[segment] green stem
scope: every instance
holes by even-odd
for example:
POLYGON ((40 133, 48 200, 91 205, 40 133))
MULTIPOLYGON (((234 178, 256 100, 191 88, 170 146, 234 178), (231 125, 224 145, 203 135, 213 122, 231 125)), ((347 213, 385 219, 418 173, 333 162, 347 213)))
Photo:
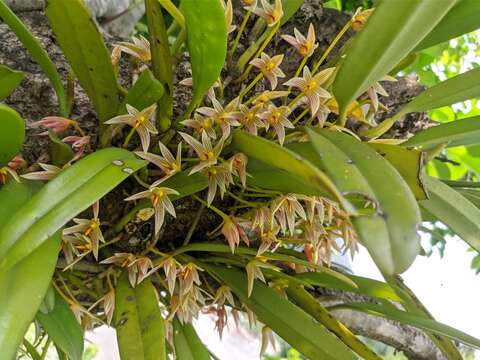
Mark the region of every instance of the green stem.
POLYGON ((135 132, 135 128, 132 127, 125 140, 122 146, 123 148, 127 148, 130 142, 132 137, 135 132))
POLYGON ((44 346, 40 359, 41 360, 47 359, 46 358, 48 351, 49 348, 52 342, 52 340, 49 336, 47 340, 47 341, 44 346))
POLYGON ((248 11, 243 20, 241 24, 237 34, 234 40, 232 47, 229 52, 228 57, 230 63, 232 59, 235 51, 239 43, 241 36, 243 33, 247 23, 251 15, 251 11, 248 11))
POLYGON ((257 205, 253 203, 243 199, 229 191, 230 190, 226 190, 227 194, 233 198, 241 203, 242 203, 250 207, 257 207, 257 205))
POLYGON ((171 48, 171 51, 172 55, 177 55, 180 50, 182 46, 185 42, 186 38, 186 30, 184 29, 182 29, 179 33, 173 44, 171 48))
POLYGON ((264 77, 263 73, 259 73, 250 83, 245 89, 243 89, 239 96, 240 99, 246 94, 264 77))
POLYGON ((328 56, 334 48, 338 42, 343 36, 350 27, 351 25, 351 21, 348 21, 336 36, 332 42, 323 54, 321 58, 317 61, 313 68, 312 74, 316 73, 323 62, 328 56))
POLYGON ((163 7, 172 17, 175 21, 177 23, 181 26, 182 29, 185 29, 185 20, 183 15, 180 11, 171 1, 172 0, 158 0, 163 7))
POLYGON ((307 109, 304 110, 300 115, 295 118, 292 122, 293 125, 297 125, 295 124, 304 117, 309 111, 308 107, 307 109))
MULTIPOLYGON (((308 56, 305 56, 299 65, 293 77, 298 77, 301 72, 306 64, 309 58, 308 56)), ((291 92, 292 86, 289 86, 287 90, 289 92, 291 92)), ((288 95, 287 96, 288 98, 288 95)))
POLYGON ((134 173, 133 175, 136 181, 142 186, 148 189, 149 187, 150 189, 150 185, 145 182, 141 179, 140 178, 137 173, 134 173))
POLYGON ((214 206, 210 204, 210 205, 205 201, 196 195, 192 195, 193 198, 202 204, 209 209, 210 209, 216 213, 217 215, 221 216, 224 221, 230 221, 230 217, 226 214, 214 206))

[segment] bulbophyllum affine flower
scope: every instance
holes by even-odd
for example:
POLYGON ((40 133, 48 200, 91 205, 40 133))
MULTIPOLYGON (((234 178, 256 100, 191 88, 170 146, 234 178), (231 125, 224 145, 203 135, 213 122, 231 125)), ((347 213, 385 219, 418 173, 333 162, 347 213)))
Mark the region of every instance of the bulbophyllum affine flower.
POLYGON ((294 33, 295 37, 288 35, 282 35, 282 38, 294 47, 302 57, 310 57, 318 46, 318 43, 316 43, 316 39, 314 27, 312 23, 310 23, 307 36, 306 38, 297 28, 294 28, 294 33))
POLYGON ((350 21, 351 21, 351 26, 353 31, 357 32, 361 30, 367 21, 368 19, 375 9, 373 8, 365 10, 362 11, 361 8, 358 8, 350 21))
POLYGON ((75 154, 72 160, 73 161, 80 159, 83 155, 85 151, 85 149, 90 143, 90 136, 68 136, 62 139, 62 141, 66 143, 70 143, 75 154))
POLYGON ((175 286, 178 272, 178 268, 181 264, 176 261, 174 257, 169 257, 164 260, 161 263, 158 267, 163 267, 163 268, 167 282, 168 288, 170 295, 174 295, 175 286))
POLYGON ((258 0, 241 0, 242 5, 245 10, 253 12, 257 7, 258 0))
POLYGON ((267 0, 261 0, 262 8, 257 7, 252 10, 253 13, 264 19, 269 27, 276 25, 279 22, 283 15, 283 9, 281 0, 275 0, 274 6, 267 0))
POLYGON ((306 65, 303 69, 303 77, 296 77, 291 79, 284 83, 285 86, 292 86, 298 88, 308 101, 309 106, 312 114, 316 114, 320 106, 320 98, 330 98, 331 94, 320 86, 334 73, 334 68, 329 68, 321 71, 317 74, 312 76, 311 72, 306 65))
POLYGON ((259 256, 249 261, 245 268, 247 275, 247 293, 249 298, 253 290, 254 282, 256 279, 261 281, 265 283, 266 281, 261 269, 262 268, 268 268, 274 270, 278 270, 277 267, 268 263, 266 258, 259 256))
POLYGON ((288 195, 284 195, 274 200, 271 205, 272 212, 276 218, 278 222, 283 233, 288 229, 291 236, 295 235, 294 234, 296 219, 300 218, 304 220, 306 219, 306 215, 305 211, 300 203, 294 195, 290 194, 288 195))
POLYGON ((191 291, 194 284, 199 285, 201 284, 198 271, 202 271, 204 270, 193 263, 188 263, 182 267, 179 273, 178 279, 179 279, 180 290, 179 292, 181 296, 185 295, 191 291))
POLYGON ((276 349, 276 342, 271 328, 266 325, 262 327, 262 332, 261 330, 262 336, 262 340, 261 344, 260 357, 262 357, 266 351, 269 345, 271 345, 275 351, 276 349))
MULTIPOLYGON (((382 96, 388 97, 389 95, 387 92, 379 82, 375 82, 372 86, 368 88, 367 93, 367 94, 370 99, 370 101, 375 112, 377 112, 380 104, 378 98, 378 94, 382 96)), ((391 76, 387 75, 382 78, 382 81, 389 81, 393 82, 397 81, 397 79, 391 76)))
POLYGON ((205 299, 199 286, 193 285, 188 293, 181 295, 175 295, 171 297, 170 306, 170 315, 168 319, 169 320, 175 316, 179 319, 181 323, 191 323, 194 318, 198 317, 199 313, 205 305, 205 299))
POLYGON ((164 187, 151 186, 148 190, 140 192, 129 197, 124 200, 127 201, 131 201, 146 198, 150 199, 152 205, 154 210, 155 222, 155 235, 158 234, 163 224, 165 216, 165 210, 169 213, 174 217, 176 217, 175 209, 171 201, 168 196, 171 195, 180 195, 176 190, 170 188, 164 187))
POLYGON ((74 218, 73 220, 77 225, 72 226, 63 230, 63 235, 80 234, 90 239, 93 254, 96 260, 98 257, 98 253, 99 243, 105 241, 100 227, 101 224, 98 216, 99 214, 99 203, 97 202, 92 206, 93 212, 93 218, 89 219, 84 219, 74 218))
MULTIPOLYGON (((67 118, 56 116, 49 116, 51 117, 46 117, 31 124, 32 127, 37 127, 41 126, 50 130, 57 134, 61 134, 67 130, 76 123, 75 121, 67 118)), ((40 133, 40 135, 48 135, 48 131, 40 133)))
POLYGON ((70 235, 63 235, 62 237, 61 248, 68 266, 69 267, 73 266, 79 260, 92 251, 92 243, 90 238, 81 233, 77 233, 70 235), (74 259, 77 258, 77 260, 74 259))
POLYGON ((18 169, 25 164, 25 160, 20 156, 16 156, 15 158, 8 162, 7 166, 0 168, 0 185, 2 184, 6 184, 7 181, 9 177, 20 183, 20 179, 17 173, 17 169, 18 169))
POLYGON ((237 246, 239 246, 241 239, 248 247, 249 243, 249 240, 247 236, 244 228, 249 226, 249 222, 245 220, 239 218, 233 217, 229 217, 229 219, 224 221, 221 231, 225 237, 233 254, 237 246))
POLYGON ((207 177, 208 181, 208 187, 207 202, 209 206, 213 201, 217 192, 217 189, 219 189, 221 198, 223 198, 227 188, 230 184, 234 184, 232 174, 232 170, 226 162, 222 164, 217 166, 212 166, 203 171, 207 177))
MULTIPOLYGON (((148 40, 142 36, 137 37, 132 37, 133 43, 125 42, 120 42, 114 45, 114 52, 116 48, 122 52, 126 53, 140 60, 144 63, 149 63, 151 60, 151 55, 150 44, 148 40)), ((118 54, 118 51, 115 53, 118 54)))
POLYGON ((102 264, 114 264, 120 267, 127 269, 129 281, 132 287, 134 287, 142 282, 145 278, 149 276, 154 268, 152 261, 146 256, 137 256, 133 254, 129 253, 115 253, 114 255, 100 262, 102 264))
POLYGON ((252 218, 252 224, 251 226, 252 230, 258 230, 259 232, 263 232, 265 228, 271 225, 275 221, 274 216, 271 211, 269 207, 265 206, 263 206, 257 209, 256 209, 252 218))
POLYGON ((280 145, 283 145, 285 138, 285 128, 294 128, 294 126, 288 119, 289 114, 290 116, 291 110, 286 106, 276 107, 272 105, 267 110, 259 114, 259 116, 264 122, 267 131, 271 127, 273 128, 276 134, 279 141, 280 145))
POLYGON ((232 1, 230 0, 226 0, 226 2, 222 1, 222 5, 224 8, 226 25, 227 29, 227 34, 229 34, 235 30, 236 26, 232 23, 233 21, 233 10, 232 1))
POLYGON ((43 170, 44 171, 33 172, 21 175, 21 177, 30 180, 35 180, 46 181, 50 180, 60 173, 62 170, 61 168, 53 165, 41 163, 37 163, 43 170))
POLYGON ((213 119, 209 117, 204 117, 198 114, 194 114, 193 119, 188 119, 181 122, 185 127, 192 128, 200 137, 204 132, 212 139, 216 139, 217 135, 214 126, 215 124, 213 119))
POLYGON ((270 104, 272 100, 282 97, 284 97, 288 96, 290 92, 288 91, 265 91, 260 94, 254 97, 252 104, 255 105, 255 108, 262 109, 266 107, 270 104))
POLYGON ((248 132, 254 135, 258 135, 258 128, 264 127, 263 122, 258 118, 258 114, 262 106, 254 106, 250 108, 242 104, 238 107, 242 115, 239 119, 242 127, 248 132))
POLYGON ((237 153, 231 157, 228 161, 230 165, 231 169, 231 171, 234 175, 238 176, 240 180, 243 187, 245 188, 246 184, 247 171, 246 170, 248 159, 246 155, 242 153, 237 153))
POLYGON ((257 257, 266 251, 274 252, 280 244, 277 236, 280 231, 280 226, 279 226, 272 222, 269 226, 263 229, 260 234, 260 245, 257 251, 257 257))
POLYGON ((109 120, 104 123, 107 124, 126 124, 132 127, 136 131, 140 138, 142 146, 143 151, 147 152, 150 145, 150 134, 157 134, 158 132, 155 127, 152 121, 156 110, 156 103, 140 111, 133 107, 127 104, 126 106, 128 113, 127 115, 120 115, 109 120))
POLYGON ((233 295, 230 288, 225 285, 221 285, 217 290, 215 294, 215 297, 213 302, 219 306, 223 306, 226 302, 227 301, 231 306, 235 306, 233 295))
POLYGON ((162 156, 150 153, 142 152, 134 152, 137 156, 154 164, 164 172, 165 177, 151 185, 156 187, 160 182, 173 175, 181 171, 182 149, 182 143, 180 142, 177 147, 177 152, 175 158, 170 151, 163 143, 160 142, 158 143, 162 156))
POLYGON ((240 126, 239 119, 242 115, 238 110, 239 104, 239 99, 235 98, 224 108, 217 99, 211 99, 213 108, 209 107, 199 107, 196 112, 204 116, 212 118, 216 124, 220 126, 222 133, 222 137, 225 138, 230 135, 230 130, 232 126, 240 126))
POLYGON ((278 78, 283 78, 286 76, 279 66, 283 61, 284 55, 278 55, 271 57, 265 53, 262 52, 260 58, 256 58, 250 61, 251 65, 259 69, 264 76, 269 80, 272 90, 276 89, 278 82, 278 78))
POLYGON ((218 158, 222 150, 223 146, 223 138, 213 147, 210 139, 204 131, 202 134, 202 142, 200 142, 187 133, 179 132, 185 141, 190 145, 197 155, 200 161, 200 163, 194 166, 190 172, 192 174, 214 165, 218 163, 218 158))

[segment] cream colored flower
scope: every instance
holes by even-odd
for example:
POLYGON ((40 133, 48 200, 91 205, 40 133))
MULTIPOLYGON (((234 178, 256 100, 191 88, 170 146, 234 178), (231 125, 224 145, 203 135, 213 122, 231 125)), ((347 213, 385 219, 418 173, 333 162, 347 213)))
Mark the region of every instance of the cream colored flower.
POLYGON ((294 33, 295 37, 288 35, 282 35, 282 38, 290 44, 295 47, 299 54, 304 57, 310 57, 318 46, 316 42, 315 32, 314 27, 312 23, 310 23, 308 31, 307 37, 300 33, 300 31, 296 28, 294 28, 294 33))
POLYGON ((251 65, 259 69, 265 77, 269 80, 272 90, 276 89, 278 82, 278 78, 284 78, 285 76, 284 72, 278 67, 283 62, 284 55, 278 55, 271 57, 265 53, 262 52, 260 58, 256 58, 250 61, 251 65))
POLYGON ((262 18, 266 21, 269 27, 276 25, 281 19, 283 15, 282 0, 275 0, 274 6, 267 0, 261 0, 262 8, 257 7, 250 11, 262 18))
POLYGON ((128 113, 127 115, 121 115, 113 118, 105 122, 105 124, 126 124, 130 126, 135 129, 140 138, 142 146, 143 151, 147 152, 150 145, 150 134, 159 134, 155 127, 152 121, 155 114, 156 108, 156 103, 140 111, 133 107, 127 104, 126 106, 128 113))

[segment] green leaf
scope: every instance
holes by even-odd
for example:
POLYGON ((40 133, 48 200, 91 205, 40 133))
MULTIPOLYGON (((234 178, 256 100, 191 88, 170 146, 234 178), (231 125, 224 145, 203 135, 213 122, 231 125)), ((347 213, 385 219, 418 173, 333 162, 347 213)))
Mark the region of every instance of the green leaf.
POLYGON ((50 140, 49 151, 52 164, 56 166, 61 167, 69 162, 74 156, 73 151, 70 146, 60 140, 59 138, 53 131, 49 130, 48 135, 50 140))
POLYGON ((304 2, 304 0, 282 0, 282 5, 284 14, 283 15, 280 21, 281 25, 285 24, 297 11, 302 5, 304 2))
POLYGON ((447 147, 451 147, 464 145, 466 146, 480 143, 480 116, 473 117, 440 124, 421 131, 417 133, 407 141, 402 144, 402 146, 420 146, 426 150, 433 148, 438 145, 442 144, 446 144, 447 147))
POLYGON ((0 104, 0 168, 8 164, 10 160, 19 153, 25 137, 25 126, 24 121, 16 111, 5 105, 0 104))
POLYGON ((0 271, 4 271, 32 252, 72 218, 87 208, 110 191, 131 174, 146 165, 145 161, 136 159, 134 155, 128 151, 116 148, 111 148, 98 151, 82 159, 70 167, 63 171, 47 184, 22 207, 0 231, 0 271))
MULTIPOLYGON (((7 271, 0 271, 0 329, 0 348, 4 359, 13 359, 28 327, 33 320, 48 288, 55 268, 61 236, 60 231, 46 241, 28 256, 7 271)), ((0 229, 2 229, 5 225, 31 196, 36 187, 10 181, 0 188, 0 229)))
POLYGON ((424 153, 418 150, 401 147, 401 146, 377 143, 371 143, 370 141, 369 145, 394 166, 401 175, 410 188, 417 200, 423 200, 428 197, 423 184, 423 179, 424 153))
POLYGON ((101 123, 117 115, 118 105, 117 83, 109 52, 86 5, 80 0, 47 0, 45 12, 58 42, 63 52, 80 83, 88 95, 96 111, 101 123))
POLYGON ((402 116, 407 113, 414 112, 421 112, 457 103, 466 100, 474 98, 480 95, 480 68, 476 68, 439 83, 429 88, 416 97, 400 110, 400 115, 396 114, 395 117, 402 116))
POLYGON ((115 296, 115 307, 113 323, 117 333, 117 339, 121 358, 131 360, 165 360, 166 358, 164 321, 161 315, 156 293, 151 281, 147 278, 134 288, 130 286, 127 273, 125 271, 120 277, 117 284, 115 296))
MULTIPOLYGON (((332 181, 320 170, 309 161, 302 156, 266 139, 252 135, 240 130, 236 130, 233 135, 233 148, 246 154, 249 158, 260 161, 291 175, 294 179, 298 179, 298 186, 294 187, 296 193, 304 193, 302 184, 307 184, 308 195, 312 195, 311 191, 314 190, 316 195, 324 196, 337 201, 348 211, 355 211, 352 207, 339 192, 332 181)), ((265 182, 266 188, 279 191, 278 182, 285 184, 285 182, 277 177, 271 176, 271 183, 265 182)), ((256 175, 247 168, 248 172, 253 176, 256 175)))
POLYGON ((23 72, 15 71, 3 65, 0 65, 0 101, 1 101, 8 97, 15 89, 21 82, 24 79, 25 75, 23 72))
POLYGON ((404 311, 398 310, 394 308, 376 304, 364 303, 349 303, 331 307, 330 310, 339 309, 347 309, 364 312, 370 315, 378 316, 400 322, 400 323, 412 326, 437 335, 440 336, 445 336, 475 348, 480 348, 480 340, 453 328, 449 326, 421 316, 412 314, 404 311))
POLYGON ((343 115, 351 102, 386 74, 406 56, 435 26, 458 0, 423 0, 421 1, 381 1, 362 31, 357 34, 346 54, 345 59, 341 64, 333 86, 333 92, 343 115))
POLYGON ((375 203, 376 210, 373 214, 353 217, 352 222, 362 243, 368 250, 373 259, 382 272, 388 274, 401 273, 409 267, 417 255, 420 249, 417 227, 421 220, 419 208, 411 191, 401 176, 394 167, 374 150, 367 145, 346 134, 329 130, 321 130, 317 133, 311 130, 306 129, 314 149, 307 143, 300 143, 293 150, 300 151, 302 155, 313 154, 311 161, 331 177, 340 191, 349 194, 358 194, 375 203))
POLYGON ((165 90, 158 103, 158 111, 160 131, 165 131, 170 127, 173 110, 173 62, 170 51, 162 7, 158 0, 145 0, 145 11, 147 19, 149 37, 151 50, 152 64, 152 68, 154 75, 162 84, 165 90))
POLYGON ((383 282, 363 277, 347 274, 343 274, 354 282, 358 286, 354 287, 344 282, 339 282, 338 279, 334 278, 329 274, 316 272, 308 272, 296 275, 294 276, 312 285, 336 289, 352 292, 376 298, 389 300, 398 302, 402 302, 402 298, 398 296, 398 292, 402 292, 403 290, 397 287, 395 287, 383 282))
POLYGON ((149 69, 144 70, 135 83, 129 91, 122 104, 120 113, 124 114, 127 112, 126 107, 126 103, 140 110, 144 109, 158 101, 164 93, 164 88, 161 82, 157 80, 149 69))
POLYGON ((480 18, 478 15, 480 12, 480 2, 477 0, 461 0, 456 4, 425 38, 416 46, 415 51, 421 50, 443 42, 448 40, 473 31, 480 28, 480 18))
POLYGON ((42 327, 57 346, 73 360, 81 360, 82 358, 84 342, 83 339, 83 332, 79 324, 69 306, 61 296, 55 290, 55 305, 52 311, 47 314, 40 312, 37 313, 36 318, 40 323, 42 327))
POLYGON ((253 311, 261 322, 268 326, 294 348, 310 359, 335 360, 357 359, 355 355, 349 350, 347 346, 315 320, 298 307, 282 297, 271 288, 256 280, 251 297, 247 297, 247 277, 244 272, 229 268, 203 264, 200 266, 205 269, 230 287, 243 304, 253 311))
POLYGON ((430 196, 429 200, 420 201, 420 206, 450 228, 468 244, 478 251, 480 251, 480 239, 478 235, 480 232, 480 209, 476 207, 473 203, 456 191, 440 181, 432 177, 425 177, 425 182, 430 196))
POLYGON ((11 29, 17 36, 24 46, 29 52, 32 57, 39 65, 50 81, 56 93, 59 103, 60 113, 63 117, 68 115, 65 91, 59 74, 55 65, 50 59, 47 53, 33 35, 23 23, 3 1, 0 1, 0 17, 11 29))
POLYGON ((183 0, 181 4, 181 10, 185 17, 187 36, 187 43, 192 70, 193 84, 193 97, 189 109, 191 110, 199 104, 206 93, 219 77, 225 62, 227 47, 227 33, 226 22, 223 8, 220 1, 216 0, 202 0, 202 6, 198 6, 197 0, 183 0))
POLYGON ((183 324, 175 317, 173 320, 174 337, 175 355, 177 360, 210 360, 210 355, 208 350, 198 336, 193 326, 189 323, 183 324))

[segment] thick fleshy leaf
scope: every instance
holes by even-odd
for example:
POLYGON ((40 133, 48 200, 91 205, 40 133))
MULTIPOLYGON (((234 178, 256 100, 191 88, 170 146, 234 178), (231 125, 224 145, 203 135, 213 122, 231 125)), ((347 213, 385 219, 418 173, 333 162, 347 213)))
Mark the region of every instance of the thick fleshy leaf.
POLYGON ((50 138, 49 150, 51 162, 53 165, 61 167, 69 162, 74 156, 72 148, 67 144, 61 141, 60 139, 53 131, 49 130, 48 132, 49 140, 50 138))
POLYGON ((25 126, 24 121, 16 111, 5 105, 0 104, 0 168, 4 166, 15 156, 19 153, 25 137, 25 126))
POLYGON ((211 358, 208 350, 198 336, 192 324, 182 324, 177 318, 173 318, 173 323, 175 354, 177 360, 210 360, 211 358))
POLYGON ((398 296, 398 292, 403 292, 400 288, 392 286, 389 284, 379 281, 363 277, 348 274, 344 274, 357 285, 355 287, 343 282, 339 282, 338 279, 334 278, 328 274, 316 272, 307 272, 305 273, 294 275, 298 278, 312 285, 337 289, 369 296, 371 297, 390 300, 398 302, 402 302, 402 298, 398 296))
POLYGON ((127 273, 125 271, 120 277, 117 284, 115 296, 115 308, 113 324, 116 330, 121 359, 136 360, 166 360, 165 336, 164 321, 161 314, 157 297, 156 292, 150 280, 146 279, 134 288, 132 288, 129 282, 127 273))
POLYGON ((225 61, 227 48, 227 31, 224 11, 221 2, 217 0, 202 0, 202 6, 198 6, 197 0, 183 0, 181 4, 181 10, 185 17, 187 36, 187 43, 192 70, 193 82, 193 96, 190 107, 191 110, 198 105, 209 89, 219 77, 225 61))
MULTIPOLYGON (((0 271, 0 347, 2 356, 6 359, 13 359, 28 327, 33 320, 48 288, 55 268, 60 241, 60 232, 50 238, 28 256, 7 271, 0 271)), ((2 229, 5 225, 30 197, 39 186, 31 186, 13 181, 8 182, 0 188, 0 229, 2 229)))
POLYGON ((425 209, 429 213, 445 224, 471 246, 478 251, 480 251, 480 209, 475 206, 472 202, 458 192, 439 180, 432 177, 425 177, 425 183, 430 196, 429 200, 420 201, 420 206, 425 209))
POLYGON ((480 18, 478 15, 480 12, 480 2, 477 0, 460 0, 435 27, 416 47, 414 51, 418 51, 470 32, 480 28, 480 18))
POLYGON ((367 303, 350 303, 331 307, 330 309, 349 309, 366 313, 371 315, 378 316, 397 321, 403 324, 409 325, 440 336, 445 336, 469 346, 480 349, 480 340, 462 332, 449 326, 421 316, 393 308, 393 307, 367 303))
POLYGON ((157 80, 161 82, 165 90, 158 102, 158 124, 161 132, 168 129, 170 125, 173 112, 173 61, 171 56, 162 6, 158 0, 145 0, 145 5, 151 53, 152 69, 153 73, 157 80))
POLYGON ((276 291, 259 281, 255 281, 251 296, 247 297, 247 277, 244 272, 231 268, 202 264, 202 267, 226 284, 250 310, 254 312, 260 321, 268 326, 294 348, 310 359, 335 360, 343 360, 356 359, 355 355, 350 351, 346 345, 310 316, 298 307, 279 295, 276 291))
POLYGON ((57 41, 80 83, 88 95, 96 111, 101 123, 117 115, 118 105, 118 95, 116 79, 109 53, 101 35, 88 9, 82 0, 47 0, 45 11, 57 41))
POLYGON ((351 194, 356 194, 372 202, 376 210, 372 214, 353 217, 352 222, 363 244, 368 250, 378 267, 386 274, 401 273, 409 267, 417 255, 420 249, 417 227, 421 220, 418 206, 413 195, 408 186, 394 167, 374 150, 367 145, 346 134, 329 130, 321 130, 317 132, 307 129, 312 145, 305 143, 297 144, 293 150, 309 158, 313 163, 328 174, 342 193, 351 194))
POLYGON ((67 104, 65 92, 60 76, 55 65, 50 59, 46 51, 42 47, 38 41, 19 18, 11 10, 5 3, 4 1, 0 1, 0 17, 10 28, 16 35, 28 51, 32 57, 39 65, 50 81, 56 93, 59 102, 60 114, 63 116, 67 116, 67 104))
POLYGON ((98 151, 84 158, 58 175, 46 185, 26 203, 22 207, 0 231, 0 271, 5 271, 37 248, 72 218, 90 206, 110 191, 134 172, 146 165, 145 161, 136 159, 131 152, 116 148, 110 148, 98 151))
POLYGON ((374 82, 379 80, 404 58, 436 25, 458 0, 423 0, 421 1, 383 1, 379 3, 363 30, 357 34, 340 67, 333 85, 333 92, 343 114, 351 102, 370 87, 374 82))
POLYGON ((447 147, 451 147, 464 145, 466 146, 480 143, 480 116, 473 117, 440 124, 436 126, 426 129, 417 133, 401 146, 420 146, 424 149, 427 150, 444 143, 447 147))
POLYGON ((55 290, 55 304, 52 310, 46 314, 39 312, 37 313, 36 318, 40 323, 42 327, 55 344, 58 347, 73 360, 81 360, 82 358, 84 342, 83 339, 83 332, 80 326, 69 306, 61 296, 55 290))
POLYGON ((21 82, 24 78, 24 73, 17 71, 15 71, 3 65, 0 65, 0 101, 4 100, 4 99, 10 95, 21 82))
MULTIPOLYGON (((308 160, 302 156, 266 139, 249 134, 240 130, 235 130, 233 137, 233 144, 234 148, 245 153, 248 157, 262 162, 270 166, 283 171, 291 176, 293 180, 298 179, 297 191, 291 191, 298 193, 304 193, 302 183, 307 185, 306 191, 308 195, 314 195, 310 192, 314 189, 316 195, 321 195, 337 201, 343 205, 347 211, 354 211, 351 205, 344 199, 328 176, 321 171, 308 160)), ((266 188, 274 190, 283 190, 278 187, 280 182, 281 186, 285 186, 285 182, 277 177, 272 176, 270 184, 265 177, 265 174, 261 168, 262 173, 261 175, 266 188)), ((255 178, 255 173, 249 168, 247 168, 248 172, 255 178)))
POLYGON ((120 111, 123 115, 127 112, 126 108, 126 104, 133 106, 137 109, 142 110, 155 103, 161 98, 164 93, 164 88, 161 82, 155 78, 152 72, 147 68, 139 77, 126 96, 121 107, 120 111))
POLYGON ((428 197, 423 184, 423 178, 424 174, 423 170, 424 162, 424 153, 414 149, 405 148, 400 146, 394 145, 375 143, 368 143, 368 145, 375 149, 378 153, 391 163, 402 176, 405 181, 409 186, 414 195, 417 200, 423 200, 428 197))

